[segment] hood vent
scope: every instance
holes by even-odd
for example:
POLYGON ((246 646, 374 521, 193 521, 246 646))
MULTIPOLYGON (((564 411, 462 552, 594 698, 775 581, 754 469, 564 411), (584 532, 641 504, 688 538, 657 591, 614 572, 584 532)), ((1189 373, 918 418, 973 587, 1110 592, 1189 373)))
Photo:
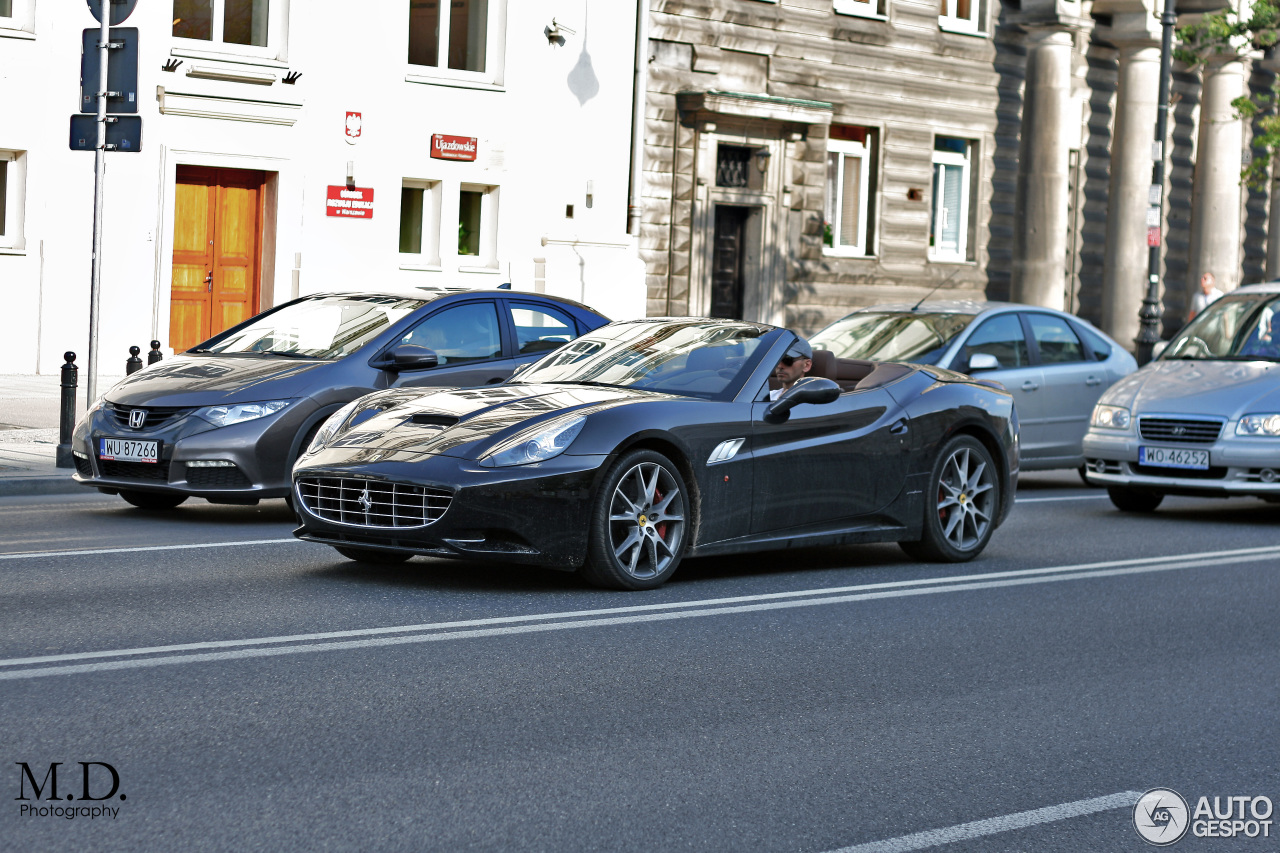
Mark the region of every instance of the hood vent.
POLYGON ((435 413, 419 413, 409 417, 409 422, 416 425, 447 427, 452 426, 458 422, 459 418, 455 416, 435 413))

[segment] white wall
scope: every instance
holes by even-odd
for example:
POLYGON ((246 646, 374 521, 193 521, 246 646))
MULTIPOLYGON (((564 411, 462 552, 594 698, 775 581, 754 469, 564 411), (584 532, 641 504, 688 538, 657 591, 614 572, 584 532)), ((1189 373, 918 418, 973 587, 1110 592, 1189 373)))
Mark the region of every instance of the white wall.
MULTIPOLYGON (((300 255, 299 292, 436 285, 489 287, 510 280, 517 291, 535 289, 580 300, 617 319, 644 315, 644 274, 633 240, 625 234, 635 19, 635 4, 608 0, 508 0, 505 18, 505 60, 500 85, 440 85, 406 81, 407 3, 369 3, 358 8, 332 0, 294 1, 283 51, 266 58, 196 56, 171 37, 171 3, 141 3, 125 25, 140 28, 139 113, 144 121, 141 153, 108 152, 100 330, 100 374, 119 374, 131 343, 144 347, 154 335, 167 345, 175 172, 179 164, 255 169, 274 173, 275 253, 264 258, 263 303, 268 306, 290 298, 295 258, 300 255), (404 178, 441 181, 444 216, 438 269, 402 269, 398 246, 400 186, 404 178), (465 271, 475 260, 456 255, 456 203, 460 183, 499 186, 496 262, 488 271, 465 271), (356 185, 375 188, 374 217, 368 221, 325 216, 326 186, 345 183, 347 161, 353 161, 356 185), (428 157, 433 132, 478 138, 476 162, 449 162, 428 157), (189 76, 191 69, 274 75, 271 85, 189 76), (355 146, 345 142, 344 120, 347 110, 363 113, 363 134, 355 146), (576 30, 563 46, 549 44, 543 30, 553 18, 576 30), (245 120, 174 114, 190 110, 235 113, 245 120), (295 86, 280 81, 289 70, 303 74, 295 86), (175 73, 160 70, 170 58, 184 62, 175 73)), ((0 149, 26 151, 25 248, 0 250, 0 286, 8 314, 0 341, 0 373, 54 373, 67 349, 87 354, 94 155, 68 150, 68 117, 78 108, 80 31, 96 24, 85 7, 35 0, 34 39, 0 28, 0 149)))

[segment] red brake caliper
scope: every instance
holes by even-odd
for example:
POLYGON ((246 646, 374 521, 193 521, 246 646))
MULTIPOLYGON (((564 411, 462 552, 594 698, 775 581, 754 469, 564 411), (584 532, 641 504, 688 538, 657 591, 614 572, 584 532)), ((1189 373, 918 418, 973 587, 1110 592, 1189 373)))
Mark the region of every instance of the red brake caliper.
MULTIPOLYGON (((665 541, 667 526, 666 522, 663 522, 655 526, 659 537, 665 541)), ((655 487, 654 499, 655 503, 660 503, 663 496, 661 492, 655 487)))

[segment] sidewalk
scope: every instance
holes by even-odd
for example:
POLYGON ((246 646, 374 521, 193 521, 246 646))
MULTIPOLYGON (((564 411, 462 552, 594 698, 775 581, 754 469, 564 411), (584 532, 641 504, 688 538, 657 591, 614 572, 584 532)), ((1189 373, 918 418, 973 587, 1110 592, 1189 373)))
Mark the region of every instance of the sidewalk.
MULTIPOLYGON (((86 487, 76 484, 71 478, 74 468, 56 468, 56 450, 59 440, 60 376, 55 375, 0 375, 0 496, 23 495, 92 493, 86 487)), ((105 391, 123 377, 115 376, 99 377, 99 388, 105 391)), ((85 409, 84 390, 83 385, 78 389, 77 416, 85 409)))

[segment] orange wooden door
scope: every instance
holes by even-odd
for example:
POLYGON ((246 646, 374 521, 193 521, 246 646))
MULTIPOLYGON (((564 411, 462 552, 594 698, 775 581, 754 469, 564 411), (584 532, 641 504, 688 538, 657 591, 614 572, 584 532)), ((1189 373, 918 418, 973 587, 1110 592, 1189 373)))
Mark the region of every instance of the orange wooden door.
POLYGON ((257 313, 259 296, 262 213, 264 173, 255 171, 179 166, 177 171, 170 330, 170 346, 180 352, 257 313))

